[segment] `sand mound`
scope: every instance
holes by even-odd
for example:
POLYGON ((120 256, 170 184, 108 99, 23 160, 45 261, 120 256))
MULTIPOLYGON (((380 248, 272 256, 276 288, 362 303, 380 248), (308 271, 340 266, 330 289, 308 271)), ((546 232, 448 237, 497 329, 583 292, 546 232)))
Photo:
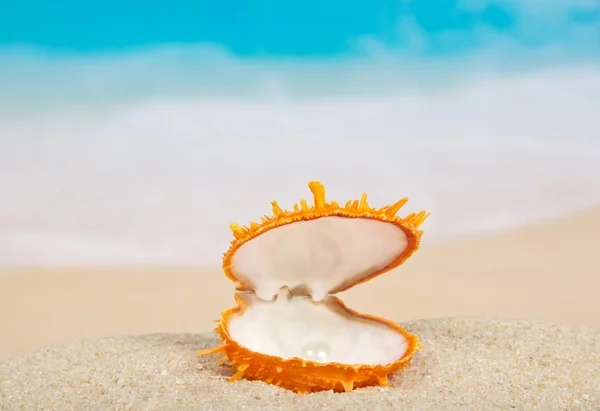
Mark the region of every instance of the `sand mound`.
POLYGON ((583 328, 534 322, 467 319, 437 319, 419 321, 406 324, 407 329, 421 337, 424 348, 405 371, 391 378, 391 388, 366 388, 343 394, 327 392, 299 396, 283 389, 258 382, 239 381, 232 384, 227 379, 231 374, 225 366, 215 366, 213 357, 197 358, 194 351, 219 343, 214 334, 185 335, 150 335, 104 338, 45 348, 22 357, 15 357, 0 363, 0 410, 20 409, 69 410, 81 409, 182 410, 246 409, 250 410, 289 409, 367 410, 372 409, 540 409, 600 409, 600 332, 583 328))

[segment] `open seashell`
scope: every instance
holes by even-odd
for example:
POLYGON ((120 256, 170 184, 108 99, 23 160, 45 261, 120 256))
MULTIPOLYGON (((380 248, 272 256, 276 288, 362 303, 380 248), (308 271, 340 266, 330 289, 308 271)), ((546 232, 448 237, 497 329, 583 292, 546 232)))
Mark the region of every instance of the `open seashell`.
POLYGON ((260 224, 253 222, 247 227, 231 226, 235 238, 223 260, 225 275, 236 283, 236 306, 224 312, 215 331, 222 337, 222 344, 212 349, 198 351, 199 355, 222 354, 221 363, 229 362, 235 371, 231 381, 241 378, 264 381, 301 393, 331 390, 342 392, 365 386, 388 386, 388 377, 406 365, 420 347, 419 339, 392 321, 356 312, 347 307, 334 295, 399 266, 417 250, 423 232, 418 229, 428 215, 424 211, 401 218, 395 215, 408 199, 380 209, 369 208, 365 193, 360 200, 348 201, 344 207, 334 202, 326 203, 324 185, 315 181, 308 183, 314 197, 314 204, 311 208, 304 199, 290 211, 283 210, 273 201, 273 217, 264 216, 260 224))

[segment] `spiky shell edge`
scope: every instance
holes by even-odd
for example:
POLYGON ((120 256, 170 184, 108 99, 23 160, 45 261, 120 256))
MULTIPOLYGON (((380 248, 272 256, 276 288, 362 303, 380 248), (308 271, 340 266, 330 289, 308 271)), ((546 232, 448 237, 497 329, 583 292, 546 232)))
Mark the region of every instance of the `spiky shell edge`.
POLYGON ((214 330, 222 337, 222 344, 216 347, 196 352, 201 356, 219 353, 222 357, 217 364, 229 362, 234 373, 229 381, 234 382, 243 377, 248 380, 258 380, 285 388, 299 394, 306 394, 312 392, 332 390, 336 392, 347 392, 357 388, 371 386, 389 386, 388 377, 401 369, 410 362, 415 353, 422 348, 419 342, 419 337, 411 334, 401 326, 389 320, 370 315, 361 314, 349 308, 338 298, 332 297, 333 301, 341 308, 354 316, 369 320, 374 320, 391 328, 405 337, 407 341, 407 349, 404 355, 395 362, 385 365, 353 365, 337 363, 319 363, 297 358, 285 359, 253 351, 237 343, 229 334, 227 325, 232 316, 242 315, 246 307, 244 301, 236 295, 236 306, 223 312, 220 320, 215 320, 220 323, 214 330))
POLYGON ((235 238, 231 243, 229 250, 223 256, 223 269, 227 277, 238 284, 238 289, 245 289, 247 285, 237 278, 233 271, 231 261, 237 250, 245 243, 269 230, 298 221, 309 220, 332 216, 355 218, 368 218, 391 223, 402 229, 407 237, 407 247, 398 257, 385 267, 361 279, 354 283, 332 291, 338 293, 370 280, 401 265, 406 260, 418 249, 423 232, 419 228, 430 214, 423 211, 416 213, 412 213, 403 218, 396 216, 396 214, 409 198, 402 198, 397 202, 379 209, 371 208, 367 202, 367 196, 364 192, 360 200, 349 200, 343 207, 334 201, 327 203, 325 199, 325 187, 321 182, 311 181, 308 185, 314 197, 314 204, 311 208, 305 200, 300 200, 300 205, 294 204, 293 211, 283 210, 276 201, 272 201, 273 210, 273 216, 264 215, 260 223, 252 222, 247 226, 242 227, 236 224, 230 226, 235 238))

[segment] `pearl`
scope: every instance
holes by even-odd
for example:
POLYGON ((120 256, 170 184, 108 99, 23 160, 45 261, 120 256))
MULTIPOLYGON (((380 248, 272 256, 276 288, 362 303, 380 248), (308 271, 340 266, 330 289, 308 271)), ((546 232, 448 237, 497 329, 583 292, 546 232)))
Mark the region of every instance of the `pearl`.
POLYGON ((320 339, 311 341, 303 346, 301 350, 301 358, 312 361, 317 362, 327 362, 328 358, 330 354, 330 346, 326 339, 320 339))

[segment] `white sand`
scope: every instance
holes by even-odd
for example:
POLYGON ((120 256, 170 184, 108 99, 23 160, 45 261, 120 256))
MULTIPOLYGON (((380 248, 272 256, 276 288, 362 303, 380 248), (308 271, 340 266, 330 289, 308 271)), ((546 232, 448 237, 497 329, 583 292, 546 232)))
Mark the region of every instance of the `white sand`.
POLYGON ((88 410, 97 409, 136 410, 271 410, 366 410, 403 409, 428 410, 536 409, 543 410, 591 410, 600 408, 600 331, 538 322, 513 322, 479 319, 436 319, 407 323, 406 327, 421 337, 424 348, 403 373, 391 378, 391 388, 366 388, 343 394, 325 392, 299 396, 283 389, 260 382, 239 381, 231 384, 227 379, 231 374, 227 367, 214 365, 214 357, 196 358, 195 350, 218 344, 215 334, 159 334, 131 337, 115 337, 75 342, 60 346, 44 348, 22 357, 16 357, 0 363, 0 409, 88 410))

